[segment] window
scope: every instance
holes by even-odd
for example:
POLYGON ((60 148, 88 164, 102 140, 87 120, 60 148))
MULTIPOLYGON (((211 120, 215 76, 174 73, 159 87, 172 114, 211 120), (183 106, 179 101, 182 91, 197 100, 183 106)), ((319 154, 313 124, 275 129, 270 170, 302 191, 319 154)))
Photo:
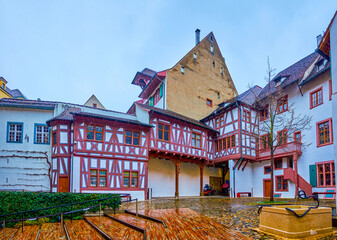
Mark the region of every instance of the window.
POLYGON ((103 141, 103 127, 97 126, 88 125, 87 128, 87 132, 86 137, 87 135, 87 140, 90 140, 103 141))
POLYGON ((23 123, 20 123, 8 122, 7 127, 7 142, 20 143, 22 143, 23 131, 23 123))
POLYGON ((274 164, 275 170, 280 169, 282 169, 282 159, 278 160, 274 160, 274 164))
POLYGON ((235 135, 236 134, 229 136, 219 140, 217 140, 215 146, 216 144, 216 151, 221 151, 225 149, 230 149, 228 148, 234 147, 236 146, 236 142, 235 135))
POLYGON ((185 67, 181 66, 181 73, 184 74, 185 72, 185 67))
POLYGON ((57 143, 57 132, 53 132, 52 143, 52 145, 56 145, 57 143))
POLYGON ((47 125, 43 124, 35 124, 35 136, 34 143, 50 144, 49 143, 49 127, 47 125))
POLYGON ((232 135, 231 138, 231 147, 235 147, 236 146, 235 135, 232 135))
POLYGON ((288 191, 288 180, 286 180, 285 181, 284 176, 277 176, 275 177, 276 179, 276 190, 279 191, 288 191))
POLYGON ((301 143, 301 132, 299 131, 297 132, 295 132, 294 135, 294 141, 298 143, 301 143))
POLYGON ((269 139, 270 141, 270 135, 268 134, 264 134, 266 135, 262 135, 261 138, 261 148, 262 150, 267 149, 269 149, 270 148, 269 143, 270 143, 269 139))
POLYGON ((149 106, 153 106, 154 104, 153 97, 152 95, 149 99, 148 104, 149 102, 149 106))
POLYGON ((317 124, 317 146, 323 146, 328 144, 332 144, 333 141, 332 136, 332 120, 330 117, 330 119, 322 121, 318 123, 317 124))
POLYGON ((270 174, 271 172, 271 166, 265 166, 264 169, 264 174, 270 174))
POLYGON ((220 126, 223 126, 224 124, 224 116, 221 116, 220 119, 220 126))
POLYGON ((213 45, 210 45, 210 51, 213 55, 214 52, 214 48, 213 45))
POLYGON ((217 92, 217 98, 220 99, 220 94, 221 93, 217 92))
POLYGON ((107 178, 106 170, 91 169, 90 172, 90 186, 93 187, 106 187, 106 176, 107 178))
POLYGON ((197 148, 201 148, 201 135, 196 133, 192 133, 192 146, 197 148))
POLYGON ((97 104, 93 104, 93 108, 97 108, 97 104))
POLYGON ((219 129, 220 123, 220 118, 216 118, 215 122, 216 120, 216 124, 215 124, 217 129, 218 127, 219 129))
POLYGON ((321 163, 316 163, 317 167, 318 185, 320 187, 324 187, 335 186, 335 166, 333 161, 329 162, 321 163))
POLYGON ((323 69, 327 62, 327 60, 325 59, 323 59, 317 63, 317 71, 319 71, 323 69))
POLYGON ((310 93, 310 108, 313 108, 318 106, 322 104, 323 104, 323 88, 321 87, 315 90, 310 93))
POLYGON ((136 188, 138 187, 138 172, 136 172, 124 171, 123 174, 123 187, 130 187, 130 183, 131 183, 131 187, 136 188))
POLYGON ((277 132, 277 137, 278 145, 281 145, 286 144, 288 139, 287 138, 287 130, 285 129, 277 132))
POLYGON ((194 60, 197 60, 197 55, 195 51, 193 55, 194 60))
POLYGON ((275 80, 275 85, 276 87, 281 85, 287 77, 281 77, 275 80))
POLYGON ((263 121, 269 118, 269 114, 268 105, 260 111, 260 120, 263 121))
POLYGON ((125 144, 131 145, 135 145, 137 146, 139 145, 140 133, 135 131, 125 131, 125 144))
POLYGON ((277 107, 277 111, 278 113, 282 113, 288 110, 288 96, 285 96, 283 97, 278 100, 277 107))
POLYGON ((215 69, 215 62, 213 60, 213 66, 215 69))
POLYGON ((164 84, 161 84, 159 92, 159 98, 162 98, 163 94, 163 90, 164 84))
POLYGON ((222 77, 224 75, 224 71, 223 67, 220 67, 220 73, 222 77))
POLYGON ((167 125, 162 124, 158 124, 158 139, 160 140, 169 141, 169 133, 170 127, 167 125))
POLYGON ((206 99, 206 104, 211 107, 213 106, 213 101, 209 99, 206 99))
POLYGON ((251 122, 251 119, 250 112, 246 110, 243 110, 243 121, 245 121, 249 123, 251 122))

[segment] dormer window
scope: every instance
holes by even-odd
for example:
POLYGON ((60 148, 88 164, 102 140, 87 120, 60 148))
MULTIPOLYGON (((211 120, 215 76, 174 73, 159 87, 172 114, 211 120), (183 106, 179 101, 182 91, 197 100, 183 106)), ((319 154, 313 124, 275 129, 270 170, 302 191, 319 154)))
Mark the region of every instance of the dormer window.
POLYGON ((185 72, 185 67, 181 66, 181 73, 184 74, 185 72))
POLYGON ((196 59, 197 61, 197 55, 195 51, 193 55, 195 61, 196 59))
POLYGON ((281 85, 287 77, 281 77, 275 80, 275 86, 277 87, 281 85))
POLYGON ((327 60, 325 59, 323 59, 317 63, 317 71, 319 71, 323 69, 327 62, 327 60))
POLYGON ((213 55, 214 51, 214 48, 212 44, 210 47, 210 51, 213 55))

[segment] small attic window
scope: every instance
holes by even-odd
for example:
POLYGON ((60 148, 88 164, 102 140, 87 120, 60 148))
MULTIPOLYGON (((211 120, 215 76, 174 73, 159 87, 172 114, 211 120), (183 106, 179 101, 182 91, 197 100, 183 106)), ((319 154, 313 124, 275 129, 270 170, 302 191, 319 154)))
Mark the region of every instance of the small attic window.
POLYGON ((196 59, 197 61, 197 55, 195 51, 193 55, 195 61, 196 59))
POLYGON ((234 97, 237 97, 237 93, 235 91, 234 93, 234 97))
POLYGON ((212 44, 214 39, 213 35, 211 35, 209 36, 209 40, 212 44))
POLYGON ((220 99, 220 93, 218 91, 217 94, 218 99, 220 99))
POLYGON ((220 67, 220 73, 222 77, 224 75, 224 71, 223 67, 220 67))
POLYGON ((97 108, 97 104, 93 104, 93 108, 97 108))
POLYGON ((206 100, 206 104, 211 107, 213 106, 213 101, 207 98, 206 100))
POLYGON ((283 77, 281 77, 275 80, 275 86, 277 87, 281 85, 284 81, 284 79, 285 81, 287 77, 285 76, 283 77))
POLYGON ((185 72, 185 67, 181 66, 181 73, 184 74, 185 72))
POLYGON ((212 44, 210 47, 211 54, 212 53, 213 55, 214 51, 214 48, 212 44))
POLYGON ((215 69, 215 62, 213 60, 213 66, 215 69))
POLYGON ((5 87, 5 83, 2 83, 2 88, 5 89, 7 89, 5 87))
POLYGON ((317 63, 317 71, 319 71, 323 69, 327 62, 327 60, 325 59, 323 59, 317 63))

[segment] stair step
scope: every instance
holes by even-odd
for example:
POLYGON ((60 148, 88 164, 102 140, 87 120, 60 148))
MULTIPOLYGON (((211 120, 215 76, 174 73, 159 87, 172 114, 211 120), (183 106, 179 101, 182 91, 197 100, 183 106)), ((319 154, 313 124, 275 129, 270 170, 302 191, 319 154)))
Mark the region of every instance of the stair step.
POLYGON ((100 225, 99 221, 99 217, 88 217, 86 218, 90 221, 97 227, 113 239, 143 239, 143 234, 122 224, 112 220, 107 217, 102 217, 102 225, 100 225))
POLYGON ((97 240, 103 240, 104 238, 93 228, 84 220, 77 220, 69 221, 71 220, 66 220, 65 223, 65 225, 68 231, 70 239, 78 239, 97 240))

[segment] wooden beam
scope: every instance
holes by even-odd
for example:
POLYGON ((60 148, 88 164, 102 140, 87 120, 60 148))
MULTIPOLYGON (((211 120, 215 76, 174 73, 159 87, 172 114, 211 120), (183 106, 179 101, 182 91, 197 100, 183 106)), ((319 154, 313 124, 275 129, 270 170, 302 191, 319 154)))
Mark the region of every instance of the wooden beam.
POLYGON ((180 162, 175 162, 175 197, 178 198, 179 198, 179 182, 180 166, 180 162))
POLYGON ((200 169, 200 196, 201 196, 205 195, 203 193, 203 172, 204 166, 201 164, 199 165, 200 169))

